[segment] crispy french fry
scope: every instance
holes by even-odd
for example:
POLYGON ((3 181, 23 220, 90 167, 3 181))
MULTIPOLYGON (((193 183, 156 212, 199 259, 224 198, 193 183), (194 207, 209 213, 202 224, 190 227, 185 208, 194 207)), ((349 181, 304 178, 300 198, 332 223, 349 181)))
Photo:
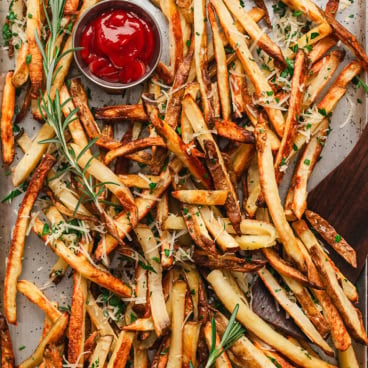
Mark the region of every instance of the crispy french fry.
POLYGON ((311 64, 313 64, 323 57, 329 49, 336 45, 337 41, 336 38, 332 37, 333 36, 329 36, 324 38, 318 42, 314 45, 312 50, 308 53, 308 60, 309 60, 311 64))
POLYGON ((190 361, 195 367, 197 363, 197 356, 196 356, 201 327, 201 322, 188 322, 184 324, 183 333, 183 368, 190 368, 190 361))
POLYGON ((13 162, 15 154, 14 140, 13 129, 13 122, 15 103, 15 88, 12 82, 13 72, 9 71, 6 76, 2 99, 1 116, 1 120, 0 124, 1 134, 2 156, 3 162, 5 165, 9 165, 13 162))
POLYGON ((139 140, 135 140, 128 143, 112 150, 107 153, 104 160, 105 164, 108 165, 115 159, 137 151, 142 150, 149 147, 157 146, 162 147, 167 147, 161 137, 148 137, 139 140))
POLYGON ((1 362, 1 366, 4 368, 11 368, 15 367, 15 359, 11 338, 9 328, 6 320, 4 316, 0 313, 0 342, 1 362))
POLYGON ((61 316, 61 312, 56 308, 53 305, 36 285, 26 280, 20 280, 17 284, 17 290, 20 292, 41 309, 43 310, 53 323, 55 323, 57 319, 61 316))
POLYGON ((170 233, 162 227, 168 215, 169 209, 168 197, 168 193, 166 192, 157 206, 157 223, 159 231, 161 243, 161 264, 163 268, 170 268, 173 264, 173 251, 172 246, 170 242, 170 233))
POLYGON ((212 286, 215 292, 226 308, 231 312, 238 303, 239 305, 239 310, 237 316, 238 321, 244 325, 247 329, 276 349, 292 361, 301 366, 306 368, 323 367, 334 367, 334 366, 322 361, 322 360, 306 355, 304 349, 297 347, 281 335, 273 330, 272 328, 259 317, 244 303, 242 298, 235 292, 230 283, 226 279, 220 270, 213 270, 207 277, 207 279, 212 286))
POLYGON ((326 241, 329 245, 335 249, 337 253, 343 257, 346 261, 354 267, 356 267, 357 260, 356 259, 356 253, 354 249, 350 246, 344 238, 339 235, 333 227, 324 219, 316 213, 312 211, 307 210, 305 214, 308 221, 312 226, 326 241))
POLYGON ((172 196, 182 202, 191 204, 200 205, 224 205, 229 191, 223 190, 208 191, 206 190, 179 190, 171 192, 172 196))
POLYGON ((259 124, 256 128, 255 133, 257 144, 258 163, 260 183, 263 195, 268 207, 271 216, 285 250, 289 257, 291 257, 298 267, 301 272, 306 271, 305 259, 300 251, 292 230, 286 219, 281 203, 278 191, 273 165, 273 158, 270 143, 266 132, 263 125, 259 124))
POLYGON ((150 183, 152 187, 160 181, 160 176, 150 175, 129 174, 125 175, 120 174, 118 177, 121 182, 128 187, 135 187, 143 189, 150 189, 150 183))
POLYGON ((20 368, 30 368, 37 367, 41 363, 43 358, 43 354, 48 344, 52 343, 56 343, 63 335, 68 323, 68 313, 63 313, 57 320, 50 329, 44 338, 41 340, 33 354, 19 365, 17 366, 20 368))
POLYGON ((64 14, 70 14, 72 15, 76 13, 78 9, 79 3, 79 1, 77 0, 66 0, 65 3, 64 10, 64 14))
POLYGON ((148 271, 148 286, 151 309, 156 335, 160 336, 167 330, 170 325, 170 320, 166 308, 162 288, 162 271, 161 264, 158 260, 160 259, 158 250, 154 236, 151 230, 147 227, 140 225, 134 229, 140 244, 144 252, 146 260, 153 260, 148 262, 153 271, 148 271))
POLYGON ((96 119, 112 121, 117 120, 131 120, 144 122, 148 121, 148 117, 145 112, 142 104, 131 105, 124 105, 108 106, 96 109, 95 113, 96 119))
POLYGON ((37 33, 38 37, 41 37, 41 16, 40 12, 41 6, 41 2, 38 0, 27 0, 27 13, 32 15, 32 17, 27 17, 26 32, 28 43, 28 52, 31 57, 30 62, 28 66, 31 83, 32 95, 33 98, 37 98, 39 95, 42 88, 43 77, 42 60, 42 56, 41 51, 38 46, 36 42, 35 34, 37 33))
POLYGON ((182 366, 183 356, 183 332, 185 312, 184 305, 185 307, 185 297, 187 289, 186 283, 183 281, 177 280, 173 286, 172 291, 172 324, 170 341, 170 345, 168 355, 167 368, 179 368, 182 366))
POLYGON ((120 333, 114 349, 107 365, 107 368, 124 368, 126 365, 129 358, 129 354, 132 346, 135 335, 134 333, 125 331, 121 331, 120 333))
POLYGON ((16 284, 22 270, 22 259, 25 243, 27 228, 30 220, 30 216, 33 206, 42 187, 47 174, 56 161, 54 157, 46 155, 43 159, 33 175, 19 209, 16 223, 13 231, 11 244, 9 250, 8 261, 6 270, 4 292, 4 306, 5 314, 9 323, 16 324, 16 284))
POLYGON ((29 75, 29 68, 27 63, 26 62, 26 58, 28 54, 28 43, 23 42, 19 50, 18 56, 17 57, 16 64, 13 76, 12 77, 12 81, 15 88, 19 88, 27 82, 29 75))
POLYGON ((339 367, 344 368, 359 368, 359 364, 356 357, 353 347, 354 346, 350 346, 347 350, 343 351, 339 350, 337 352, 339 367))
POLYGON ((283 176, 283 166, 293 146, 293 142, 297 127, 299 117, 302 110, 302 105, 306 80, 306 73, 307 69, 306 64, 306 57, 304 51, 299 49, 296 54, 293 77, 292 76, 291 86, 289 106, 285 123, 284 131, 279 149, 274 163, 275 169, 276 181, 279 185, 283 176))
POLYGON ((215 123, 215 128, 217 132, 217 134, 228 139, 243 143, 254 143, 254 135, 249 131, 245 129, 240 127, 234 123, 230 121, 222 120, 220 121, 216 120, 215 123))
POLYGON ((113 340, 113 336, 109 335, 103 335, 105 336, 100 336, 97 341, 97 343, 93 352, 89 360, 89 368, 92 368, 99 367, 101 363, 102 368, 105 364, 107 360, 109 352, 110 351, 113 340))

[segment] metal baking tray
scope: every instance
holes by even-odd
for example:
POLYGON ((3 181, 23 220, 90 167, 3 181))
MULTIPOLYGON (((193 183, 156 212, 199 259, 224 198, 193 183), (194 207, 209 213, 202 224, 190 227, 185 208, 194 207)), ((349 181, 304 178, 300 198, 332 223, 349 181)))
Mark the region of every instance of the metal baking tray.
MULTIPOLYGON (((333 129, 328 139, 323 152, 323 158, 317 165, 314 171, 309 184, 311 189, 315 186, 347 156, 357 141, 367 121, 367 107, 368 100, 361 89, 356 91, 351 86, 348 92, 338 105, 333 115, 332 124, 333 129), (349 115, 350 119, 348 124, 342 128, 339 127, 349 115), (356 103, 358 98, 365 102, 361 104, 356 103)), ((48 274, 57 257, 35 236, 30 234, 26 244, 21 279, 30 280, 43 289, 48 298, 58 301, 60 305, 66 306, 70 303, 72 282, 70 277, 65 277, 57 287, 49 284, 48 274)), ((44 316, 43 312, 37 307, 18 294, 17 300, 18 326, 10 326, 17 363, 28 357, 33 351, 39 341, 42 331, 44 316)), ((367 35, 367 6, 365 0, 341 0, 340 9, 337 19, 343 23, 362 43, 367 48, 366 33, 367 35), (340 10, 349 4, 345 10, 340 10)), ((21 198, 17 197, 12 204, 0 204, 0 306, 2 310, 3 283, 6 259, 8 252, 12 230, 21 198)), ((101 89, 82 79, 83 84, 91 91, 90 105, 95 107, 110 104, 137 102, 141 85, 120 95, 108 95, 101 89)), ((357 284, 360 297, 359 307, 367 325, 367 268, 366 266, 357 284)), ((168 40, 167 22, 161 11, 156 8, 147 0, 135 0, 136 3, 143 6, 154 15, 160 26, 164 40, 168 40)), ((0 167, 0 199, 13 189, 9 175, 9 168, 0 167)), ((13 67, 13 61, 8 59, 6 48, 0 48, 0 86, 3 84, 3 74, 13 67)), ((32 139, 40 125, 29 114, 21 125, 32 139)), ((356 344, 355 349, 361 367, 367 367, 367 349, 361 345, 356 344)), ((0 0, 0 23, 1 29, 11 0, 0 0)), ((168 62, 168 47, 162 52, 162 59, 168 62)), ((70 76, 80 76, 77 68, 71 68, 70 76)), ((22 154, 18 150, 13 166, 17 163, 22 154)), ((318 0, 318 4, 324 7, 325 1, 318 0)), ((123 125, 118 124, 115 129, 124 129, 123 125)), ((351 53, 347 52, 347 57, 344 64, 349 60, 351 53)), ((271 9, 271 1, 266 3, 271 9)), ((0 97, 2 93, 2 87, 0 87, 0 97)), ((285 189, 281 188, 281 192, 285 193, 285 189)), ((116 131, 117 135, 123 133, 116 131)), ((168 46, 168 41, 163 43, 168 46)))

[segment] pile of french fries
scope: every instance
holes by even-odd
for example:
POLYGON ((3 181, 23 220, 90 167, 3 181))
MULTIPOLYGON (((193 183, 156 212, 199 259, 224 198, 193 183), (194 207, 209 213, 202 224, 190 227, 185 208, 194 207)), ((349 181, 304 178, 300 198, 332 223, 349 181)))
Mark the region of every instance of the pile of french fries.
MULTIPOLYGON (((59 90, 64 118, 77 108, 77 117, 65 129, 65 139, 78 157, 77 162, 99 193, 100 205, 109 216, 108 221, 84 195, 78 181, 68 171, 55 143, 39 143, 55 136, 53 128, 44 122, 32 140, 26 133, 13 135, 14 120, 19 124, 29 108, 36 120, 44 121, 38 102, 44 85, 41 52, 35 41, 35 32, 47 39, 44 9, 40 0, 12 0, 8 26, 18 29, 8 43, 15 60, 15 70, 7 72, 3 95, 1 121, 2 156, 4 165, 13 164, 16 145, 24 154, 11 168, 14 187, 26 187, 12 235, 4 286, 4 317, 0 316, 0 336, 2 367, 15 367, 14 354, 7 323, 17 324, 17 294, 21 293, 45 313, 43 332, 37 350, 17 367, 152 367, 156 368, 205 367, 213 339, 219 345, 233 310, 238 305, 237 319, 247 330, 215 363, 217 368, 240 367, 359 367, 352 345, 353 340, 366 345, 368 340, 361 315, 355 305, 358 301, 357 289, 332 262, 317 233, 351 265, 356 268, 356 252, 326 220, 307 208, 307 184, 327 139, 334 110, 354 78, 368 68, 368 58, 359 42, 335 18, 339 5, 338 0, 329 0, 324 11, 310 0, 289 0, 274 4, 273 31, 266 5, 260 0, 251 9, 245 0, 151 0, 167 18, 169 30, 170 63, 161 62, 146 85, 137 104, 100 107, 91 112, 86 91, 80 79, 66 79, 74 56, 70 52, 60 61, 52 89, 52 99, 59 90), (23 253, 27 237, 32 230, 59 259, 50 269, 50 280, 56 284, 70 272, 73 278, 72 302, 67 312, 31 281, 21 280, 23 253), (284 310, 305 338, 296 338, 275 328, 271 323, 254 312, 252 306, 252 288, 256 279, 261 280, 274 299, 275 307, 284 310), (279 186, 293 159, 297 161, 284 205, 280 199, 279 186), (351 49, 356 58, 336 73, 346 54, 340 43, 351 49), (25 96, 21 110, 15 114, 17 88, 23 88, 25 96), (122 138, 114 135, 117 126, 126 128, 122 138), (15 39, 20 27, 23 31, 23 40, 15 39), (96 140, 94 147, 85 149, 92 140, 96 140)), ((63 52, 71 48, 71 30, 82 13, 99 0, 66 0, 63 21, 65 31, 57 41, 63 52)))

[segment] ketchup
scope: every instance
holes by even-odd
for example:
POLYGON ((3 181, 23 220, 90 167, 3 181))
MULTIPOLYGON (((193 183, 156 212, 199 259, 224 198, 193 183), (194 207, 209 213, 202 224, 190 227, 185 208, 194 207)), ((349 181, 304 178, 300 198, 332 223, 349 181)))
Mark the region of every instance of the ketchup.
POLYGON ((154 34, 152 28, 148 23, 133 12, 119 9, 114 9, 102 14, 85 26, 82 32, 81 41, 81 56, 83 60, 88 66, 90 71, 96 76, 109 82, 129 83, 138 80, 149 71, 149 65, 153 57, 155 44, 154 34))

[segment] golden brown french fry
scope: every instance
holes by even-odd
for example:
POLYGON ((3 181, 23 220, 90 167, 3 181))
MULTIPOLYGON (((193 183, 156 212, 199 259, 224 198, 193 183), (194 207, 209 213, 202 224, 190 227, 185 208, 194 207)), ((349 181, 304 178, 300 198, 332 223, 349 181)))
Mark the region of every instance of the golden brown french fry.
POLYGON ((146 260, 154 271, 150 270, 148 273, 148 286, 152 317, 154 324, 156 335, 160 336, 167 330, 170 325, 170 321, 165 304, 165 302, 162 287, 162 271, 159 253, 154 235, 148 227, 140 225, 134 229, 134 230, 145 255, 146 260))
POLYGON ((169 210, 168 195, 167 191, 161 199, 157 206, 157 226, 159 230, 160 239, 161 243, 161 264, 163 268, 168 268, 172 266, 173 262, 173 251, 172 246, 170 242, 170 233, 162 227, 168 216, 169 210))
POLYGON ((61 312, 56 308, 53 305, 47 298, 41 290, 35 285, 29 281, 25 280, 20 280, 17 284, 17 290, 20 292, 41 309, 43 310, 53 323, 55 323, 57 319, 61 316, 61 312))
POLYGON ((29 75, 29 68, 27 63, 26 62, 26 58, 28 54, 28 43, 26 43, 22 42, 17 58, 14 73, 12 77, 12 81, 15 88, 19 88, 27 82, 29 75))
POLYGON ((159 118, 157 109, 153 109, 150 118, 152 123, 161 135, 165 138, 168 149, 176 154, 176 155, 182 162, 190 171, 195 178, 196 178, 207 188, 211 186, 208 174, 206 178, 206 170, 198 159, 192 155, 188 155, 187 147, 173 129, 164 121, 159 118))
MULTIPOLYGON (((74 104, 78 109, 79 116, 87 133, 90 138, 95 138, 101 135, 101 132, 89 108, 88 103, 88 99, 87 95, 79 78, 77 79, 72 79, 70 82, 70 93, 73 99, 74 104)), ((77 144, 81 145, 80 143, 77 144)))
POLYGON ((233 15, 239 22, 242 26, 246 32, 253 40, 257 46, 263 50, 270 56, 276 60, 283 65, 287 65, 281 50, 269 37, 258 25, 252 18, 246 10, 240 4, 234 0, 225 0, 225 4, 233 15))
POLYGON ((86 172, 94 177, 102 183, 107 182, 106 186, 119 200, 123 207, 130 211, 131 215, 131 220, 133 224, 137 224, 137 209, 134 200, 134 198, 129 189, 129 188, 119 181, 118 177, 106 166, 89 153, 87 152, 83 152, 83 148, 75 144, 71 144, 71 147, 74 151, 75 156, 79 165, 83 168, 86 168, 86 172))
POLYGON ((144 122, 148 121, 148 117, 144 110, 143 104, 124 105, 108 106, 96 109, 95 114, 96 118, 102 120, 114 121, 115 120, 132 120, 144 122))
POLYGON ((150 189, 150 183, 152 188, 153 187, 160 181, 160 176, 152 175, 127 174, 125 175, 119 174, 118 177, 121 182, 128 187, 135 187, 143 189, 150 189))
POLYGON ((230 118, 231 109, 230 105, 229 80, 225 51, 219 27, 216 20, 215 14, 212 7, 208 7, 208 15, 212 30, 213 36, 214 51, 217 64, 217 76, 219 95, 221 104, 222 118, 226 120, 230 118))
POLYGON ((93 265, 88 261, 86 257, 81 254, 76 255, 68 248, 65 245, 62 241, 58 240, 53 244, 48 244, 51 250, 55 253, 71 266, 74 269, 78 272, 82 274, 82 276, 115 293, 123 297, 130 297, 131 293, 130 287, 126 285, 118 279, 113 276, 105 271, 93 265))
POLYGON ((310 0, 285 0, 285 4, 293 9, 302 11, 304 15, 314 22, 319 23, 321 23, 325 21, 324 17, 322 12, 314 2, 310 0))
POLYGON ((124 368, 129 360, 129 355, 135 336, 134 332, 122 331, 120 333, 114 349, 107 365, 107 368, 124 368))
POLYGON ((332 37, 333 36, 329 36, 324 38, 314 45, 313 44, 313 48, 308 54, 308 60, 309 60, 311 64, 313 64, 323 57, 329 49, 336 45, 337 41, 336 38, 332 37))
POLYGON ((306 146, 300 158, 292 179, 292 183, 289 189, 290 195, 285 204, 285 211, 290 210, 299 219, 301 218, 307 206, 307 187, 308 181, 316 164, 318 161, 326 140, 328 129, 328 120, 325 118, 321 125, 321 129, 316 136, 312 138, 306 146))
POLYGON ((291 81, 290 100, 283 134, 280 146, 274 164, 275 168, 276 182, 279 184, 283 178, 285 165, 287 164, 286 160, 293 146, 293 142, 296 131, 299 118, 302 108, 306 78, 307 66, 305 52, 300 48, 296 53, 293 76, 291 81))
POLYGON ((123 330, 128 331, 154 331, 155 329, 152 317, 147 317, 149 318, 139 318, 132 323, 127 325, 123 327, 123 330))
POLYGON ((240 127, 235 123, 230 121, 222 120, 215 120, 215 127, 217 134, 228 139, 243 143, 254 143, 254 136, 251 131, 245 129, 240 127))
POLYGON ((126 144, 112 150, 107 153, 104 160, 105 164, 108 165, 115 159, 137 151, 145 149, 149 147, 157 146, 162 147, 167 147, 161 137, 147 137, 141 139, 132 141, 126 144))
POLYGON ((171 192, 172 196, 181 202, 198 205, 224 205, 229 191, 223 190, 217 190, 213 191, 203 190, 179 190, 171 192))
POLYGON ((185 312, 185 297, 187 289, 187 285, 184 281, 178 280, 173 286, 171 291, 172 295, 172 325, 171 330, 170 345, 168 355, 167 368, 178 368, 182 367, 183 355, 183 332, 185 312))
POLYGON ((40 0, 27 0, 27 13, 32 15, 32 17, 27 17, 26 30, 26 34, 28 42, 28 54, 31 58, 30 62, 28 66, 31 83, 32 97, 36 99, 39 95, 42 88, 43 75, 42 58, 41 50, 39 48, 36 42, 35 34, 37 33, 38 37, 41 38, 41 17, 40 10, 42 5, 40 0))
MULTIPOLYGON (((74 143, 75 143, 83 147, 87 146, 88 140, 79 119, 75 117, 68 126, 70 132, 74 143)), ((64 84, 59 91, 60 95, 60 101, 63 106, 62 110, 65 118, 69 115, 71 111, 75 110, 76 108, 65 84, 64 84)))
POLYGON ((356 357, 353 346, 351 346, 346 350, 344 351, 338 350, 337 353, 339 365, 340 368, 359 368, 359 364, 356 357))
POLYGON ((39 192, 42 188, 43 184, 48 172, 52 167, 56 161, 55 158, 49 155, 45 155, 40 164, 33 175, 21 204, 12 236, 9 252, 4 285, 4 306, 5 314, 9 323, 16 324, 16 287, 17 281, 22 271, 22 260, 25 243, 26 234, 32 209, 39 192))
POLYGON ((201 322, 194 322, 188 321, 190 322, 185 323, 183 331, 183 368, 189 368, 190 361, 195 367, 197 363, 197 350, 201 327, 201 322))
POLYGON ((9 71, 6 76, 2 99, 1 116, 0 126, 1 134, 2 156, 3 162, 5 165, 9 165, 13 162, 15 154, 14 140, 13 129, 13 122, 15 103, 15 88, 12 82, 13 71, 9 71))
POLYGON ((263 195, 268 207, 271 217, 279 235, 281 241, 288 256, 293 259, 301 272, 306 271, 305 259, 300 251, 292 230, 286 219, 281 203, 279 195, 274 171, 272 151, 268 137, 263 124, 258 124, 256 127, 255 133, 257 144, 258 163, 260 183, 263 195))
MULTIPOLYGON (((232 366, 226 351, 223 351, 221 355, 216 359, 215 366, 217 368, 231 368, 232 366)), ((204 327, 204 334, 208 349, 210 350, 212 348, 213 338, 212 326, 211 322, 208 321, 204 327)), ((215 340, 215 347, 218 348, 220 347, 220 338, 218 334, 219 333, 216 333, 215 340)))
POLYGON ((246 170, 250 167, 252 159, 253 159, 255 151, 254 145, 248 144, 240 144, 237 149, 234 153, 231 158, 233 168, 233 172, 238 180, 246 170))
POLYGON ((170 66, 172 75, 175 75, 181 62, 182 62, 184 54, 183 31, 181 25, 180 15, 177 7, 174 0, 160 0, 160 6, 163 13, 166 17, 169 23, 169 39, 170 61, 170 66))
POLYGON ((66 0, 65 3, 64 10, 64 14, 70 14, 72 15, 76 13, 78 9, 79 3, 79 1, 77 0, 66 0))
POLYGON ((1 362, 1 366, 4 368, 14 368, 15 366, 15 359, 11 338, 9 328, 6 320, 4 316, 0 313, 0 342, 1 362))
POLYGON ((239 308, 237 316, 237 320, 245 326, 248 330, 273 347, 294 362, 302 367, 310 368, 321 367, 332 368, 334 366, 306 354, 306 351, 296 346, 274 330, 251 310, 244 302, 242 298, 235 292, 230 283, 225 277, 221 270, 213 270, 207 277, 207 279, 213 288, 215 292, 228 311, 232 311, 238 303, 239 304, 239 308))
POLYGON ((340 255, 350 264, 355 268, 357 263, 356 257, 356 253, 354 249, 350 246, 344 238, 340 236, 331 224, 330 224, 318 214, 310 210, 306 210, 305 214, 308 221, 312 226, 326 241, 330 246, 334 248, 336 252, 340 255))
POLYGON ((80 273, 74 272, 73 275, 73 290, 68 332, 68 361, 71 365, 77 363, 83 365, 85 358, 84 353, 86 322, 86 308, 87 302, 88 282, 80 273))
POLYGON ((201 99, 202 105, 206 122, 211 125, 214 114, 212 103, 211 90, 211 82, 208 74, 207 45, 207 41, 206 24, 205 20, 206 16, 206 0, 193 0, 194 26, 193 30, 194 34, 194 59, 196 75, 200 87, 201 99))
POLYGON ((270 292, 278 303, 284 308, 294 321, 309 339, 323 350, 327 354, 331 356, 334 355, 333 351, 323 338, 319 333, 312 323, 304 313, 302 309, 298 306, 296 302, 290 301, 285 290, 281 286, 273 276, 270 271, 264 268, 260 270, 259 269, 258 274, 270 292))
POLYGON ((17 366, 20 368, 30 368, 37 367, 41 363, 43 358, 43 354, 47 346, 51 343, 56 343, 63 335, 68 323, 68 315, 65 311, 58 319, 53 325, 48 332, 45 337, 41 340, 33 354, 19 365, 17 366))

